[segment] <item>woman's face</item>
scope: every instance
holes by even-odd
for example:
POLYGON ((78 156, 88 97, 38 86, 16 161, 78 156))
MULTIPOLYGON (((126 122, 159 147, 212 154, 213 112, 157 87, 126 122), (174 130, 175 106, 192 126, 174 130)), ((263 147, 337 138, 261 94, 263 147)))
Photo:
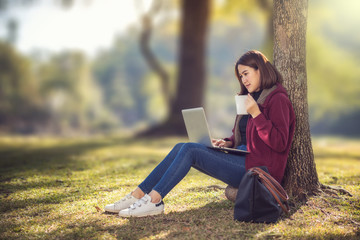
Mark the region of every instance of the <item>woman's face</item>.
POLYGON ((260 71, 257 69, 256 71, 254 68, 244 65, 238 65, 238 69, 237 69, 241 80, 244 85, 245 86, 249 93, 258 92, 260 89, 261 84, 260 79, 260 71))

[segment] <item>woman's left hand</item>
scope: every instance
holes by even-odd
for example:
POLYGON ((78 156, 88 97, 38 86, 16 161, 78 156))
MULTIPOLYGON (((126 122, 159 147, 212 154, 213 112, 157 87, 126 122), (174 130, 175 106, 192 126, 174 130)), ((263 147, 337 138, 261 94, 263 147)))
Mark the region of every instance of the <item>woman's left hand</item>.
POLYGON ((249 93, 247 98, 245 102, 247 112, 254 118, 256 118, 261 112, 257 103, 251 95, 250 93, 249 93))
POLYGON ((233 145, 232 141, 226 141, 222 139, 212 139, 212 143, 216 146, 221 147, 225 147, 229 148, 233 145))

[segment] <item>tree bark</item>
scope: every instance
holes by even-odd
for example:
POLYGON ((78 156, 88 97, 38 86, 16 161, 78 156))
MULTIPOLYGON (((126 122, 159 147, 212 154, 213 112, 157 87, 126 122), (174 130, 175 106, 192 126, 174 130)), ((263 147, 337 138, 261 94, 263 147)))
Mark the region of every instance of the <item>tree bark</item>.
POLYGON ((296 117, 296 126, 293 143, 290 152, 283 182, 284 187, 290 195, 301 198, 304 198, 318 190, 320 186, 314 160, 314 156, 312 147, 309 123, 307 95, 306 49, 306 38, 307 16, 308 0, 274 0, 274 64, 284 78, 284 86, 287 90, 291 101, 293 105, 296 117))

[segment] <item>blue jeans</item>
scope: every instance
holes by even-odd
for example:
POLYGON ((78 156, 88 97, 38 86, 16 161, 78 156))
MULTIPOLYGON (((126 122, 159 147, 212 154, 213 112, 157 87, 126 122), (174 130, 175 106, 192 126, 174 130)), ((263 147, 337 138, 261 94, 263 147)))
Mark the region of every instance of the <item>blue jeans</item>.
POLYGON ((153 190, 157 191, 161 196, 163 198, 183 179, 192 167, 227 184, 237 188, 246 171, 245 168, 245 155, 228 154, 217 150, 212 149, 197 143, 180 143, 176 145, 164 159, 148 176, 138 187, 145 193, 149 193, 153 190))

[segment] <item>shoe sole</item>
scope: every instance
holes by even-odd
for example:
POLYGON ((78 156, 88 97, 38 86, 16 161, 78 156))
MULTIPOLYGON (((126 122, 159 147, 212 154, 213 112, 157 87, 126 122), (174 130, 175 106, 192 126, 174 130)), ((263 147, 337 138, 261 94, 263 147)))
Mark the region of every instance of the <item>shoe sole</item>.
POLYGON ((159 215, 164 213, 164 210, 160 211, 162 212, 155 211, 157 212, 149 212, 139 215, 121 215, 119 214, 120 217, 128 218, 133 217, 145 217, 150 216, 159 215))
POLYGON ((114 210, 105 210, 105 212, 112 213, 119 213, 121 210, 118 211, 114 210))

